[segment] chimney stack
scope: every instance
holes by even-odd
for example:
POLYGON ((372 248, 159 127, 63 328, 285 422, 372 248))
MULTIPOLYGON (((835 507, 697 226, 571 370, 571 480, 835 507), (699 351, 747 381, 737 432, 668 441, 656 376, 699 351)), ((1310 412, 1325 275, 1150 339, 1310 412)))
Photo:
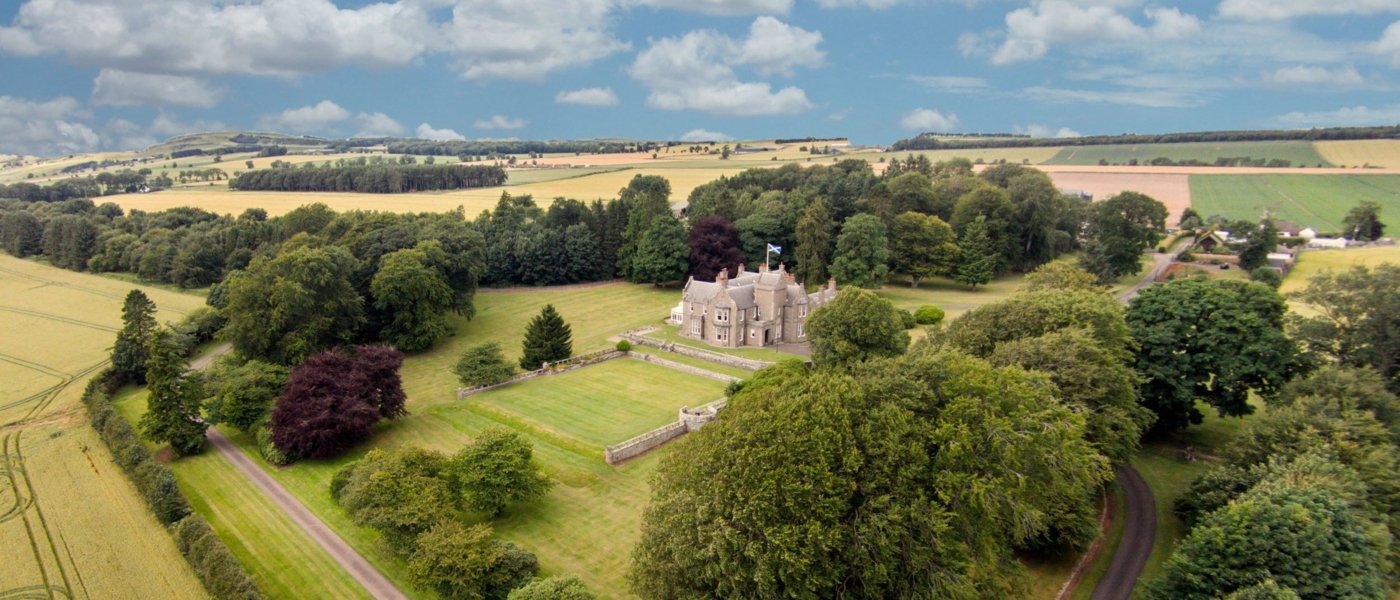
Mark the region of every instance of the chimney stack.
POLYGON ((716 281, 720 286, 722 290, 727 289, 729 277, 727 268, 720 270, 716 277, 716 281))

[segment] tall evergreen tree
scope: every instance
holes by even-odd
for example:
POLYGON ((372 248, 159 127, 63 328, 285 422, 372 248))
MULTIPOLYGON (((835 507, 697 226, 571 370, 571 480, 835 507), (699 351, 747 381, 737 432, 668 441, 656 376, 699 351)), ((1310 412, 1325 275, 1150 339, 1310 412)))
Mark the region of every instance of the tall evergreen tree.
POLYGON ((796 268, 792 270, 796 278, 805 284, 820 285, 828 278, 828 266, 831 261, 835 224, 827 210, 825 202, 820 198, 815 198, 796 225, 796 234, 797 242, 795 251, 796 268))
POLYGON ((550 303, 542 309, 541 313, 529 322, 522 346, 522 356, 519 363, 522 369, 529 371, 541 368, 543 363, 561 360, 572 356, 571 328, 562 318, 550 303))
POLYGON ((184 375, 188 367, 172 331, 164 330, 155 334, 151 341, 146 379, 150 390, 147 411, 140 421, 142 432, 150 440, 170 443, 176 453, 182 455, 196 454, 204 450, 206 425, 200 415, 202 391, 199 382, 184 375))
POLYGON ((151 344, 156 333, 155 304, 140 290, 132 289, 126 297, 122 311, 123 328, 118 332, 111 356, 113 368, 128 380, 138 383, 146 383, 146 373, 151 344))
POLYGON ((1358 206, 1351 209, 1343 220, 1343 235, 1357 241, 1373 241, 1383 236, 1385 226, 1379 219, 1379 214, 1381 210, 1381 205, 1373 201, 1362 201, 1358 206))
POLYGON ((985 284, 991 281, 996 272, 999 255, 994 244, 988 234, 985 217, 979 215, 967 225, 960 239, 959 247, 961 255, 954 279, 975 289, 977 285, 985 284))
POLYGON ((619 201, 628 207, 626 226, 622 233, 622 245, 618 252, 619 266, 629 281, 633 279, 635 265, 633 259, 644 235, 651 229, 654 220, 658 217, 671 214, 669 201, 670 187, 669 183, 664 177, 636 175, 619 193, 619 201))

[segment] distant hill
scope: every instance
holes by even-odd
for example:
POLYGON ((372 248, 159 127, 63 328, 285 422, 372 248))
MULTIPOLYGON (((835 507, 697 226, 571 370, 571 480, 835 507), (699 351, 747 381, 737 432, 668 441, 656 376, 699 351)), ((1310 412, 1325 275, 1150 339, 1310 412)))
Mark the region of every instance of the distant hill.
POLYGON ((918 150, 1081 146, 1153 144, 1208 142, 1309 141, 1378 139, 1400 139, 1400 125, 1394 126, 1369 127, 1318 128, 1305 130, 1251 130, 1190 132, 1155 134, 1126 134, 1076 137, 1070 138, 1034 138, 1013 135, 977 134, 966 136, 938 133, 922 133, 914 137, 897 141, 890 148, 895 151, 918 150))

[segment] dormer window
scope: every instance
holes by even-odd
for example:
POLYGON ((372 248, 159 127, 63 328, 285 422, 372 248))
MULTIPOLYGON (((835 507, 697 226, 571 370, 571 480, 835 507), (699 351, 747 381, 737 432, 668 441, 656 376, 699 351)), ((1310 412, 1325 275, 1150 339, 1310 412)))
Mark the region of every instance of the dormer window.
POLYGON ((725 308, 720 308, 716 310, 716 321, 721 322, 729 322, 729 309, 725 308))

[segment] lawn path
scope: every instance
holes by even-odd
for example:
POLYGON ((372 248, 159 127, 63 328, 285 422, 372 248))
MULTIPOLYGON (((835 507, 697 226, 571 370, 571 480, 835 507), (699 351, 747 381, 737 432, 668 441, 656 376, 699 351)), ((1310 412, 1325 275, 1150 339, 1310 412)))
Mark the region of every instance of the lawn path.
MULTIPOLYGON (((256 487, 266 495, 299 527, 323 549, 375 598, 385 600, 407 600, 405 595, 397 587, 282 486, 238 449, 229 439, 216 429, 209 428, 206 435, 212 446, 256 487)), ((216 358, 231 350, 231 345, 226 343, 191 363, 191 370, 203 370, 208 368, 216 358)))

